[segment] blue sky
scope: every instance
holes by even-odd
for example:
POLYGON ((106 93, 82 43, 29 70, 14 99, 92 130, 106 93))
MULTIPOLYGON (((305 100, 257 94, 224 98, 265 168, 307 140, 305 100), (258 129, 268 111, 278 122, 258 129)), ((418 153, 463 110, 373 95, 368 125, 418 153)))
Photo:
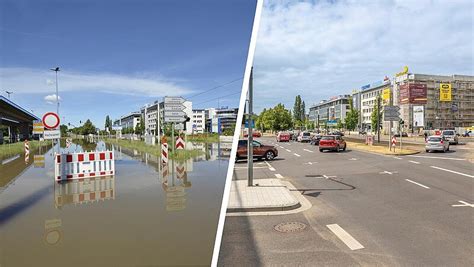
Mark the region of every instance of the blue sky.
POLYGON ((292 108, 296 94, 300 94, 308 107, 324 99, 341 94, 350 94, 352 90, 367 84, 382 80, 385 75, 392 77, 407 64, 411 73, 450 75, 455 74, 474 75, 473 50, 473 20, 474 0, 349 0, 331 1, 327 0, 309 1, 267 0, 263 7, 254 60, 254 108, 258 112, 265 107, 271 107, 281 102, 288 108, 292 108))
POLYGON ((103 127, 105 116, 110 115, 112 119, 138 109, 144 104, 159 100, 165 95, 181 95, 190 99, 196 108, 217 107, 218 103, 222 106, 238 107, 242 80, 201 95, 192 97, 200 92, 243 77, 255 10, 256 1, 252 0, 152 1, 106 1, 0 0, 0 93, 5 95, 4 90, 14 91, 11 100, 40 116, 47 111, 56 111, 55 104, 48 100, 55 94, 54 72, 48 69, 58 66, 62 69, 59 73, 60 116, 67 122, 75 124, 89 118, 99 127, 103 127))

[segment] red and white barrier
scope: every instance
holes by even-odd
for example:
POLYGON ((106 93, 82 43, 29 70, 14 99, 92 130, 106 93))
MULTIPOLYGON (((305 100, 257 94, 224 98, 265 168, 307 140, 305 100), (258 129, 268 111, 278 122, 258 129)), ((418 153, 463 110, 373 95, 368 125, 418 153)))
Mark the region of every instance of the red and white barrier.
POLYGON ((114 151, 101 151, 99 152, 82 152, 78 153, 56 154, 55 157, 55 181, 87 178, 114 175, 115 173, 114 151))
POLYGON ((176 149, 184 149, 185 147, 185 143, 183 139, 182 140, 181 136, 178 136, 176 140, 176 149))
POLYGON ((106 177, 86 179, 77 180, 73 180, 69 182, 65 183, 59 183, 55 185, 55 207, 61 207, 68 204, 84 204, 96 202, 115 198, 115 179, 112 175, 112 177, 106 177))
POLYGON ((161 148, 161 156, 162 162, 163 164, 167 164, 168 162, 168 144, 166 143, 162 143, 161 148))
POLYGON ((29 162, 29 141, 27 140, 24 141, 25 158, 25 164, 28 164, 29 162))

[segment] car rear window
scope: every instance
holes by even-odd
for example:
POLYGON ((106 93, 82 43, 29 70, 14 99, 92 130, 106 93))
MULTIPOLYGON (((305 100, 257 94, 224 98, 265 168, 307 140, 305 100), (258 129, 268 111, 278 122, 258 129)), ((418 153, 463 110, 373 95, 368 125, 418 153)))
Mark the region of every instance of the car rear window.
POLYGON ((436 142, 440 142, 441 141, 441 137, 431 137, 427 139, 429 140, 427 141, 436 142))
POLYGON ((454 131, 443 131, 443 134, 446 135, 454 135, 454 131))
POLYGON ((324 136, 320 139, 323 140, 333 140, 336 138, 333 136, 324 136))

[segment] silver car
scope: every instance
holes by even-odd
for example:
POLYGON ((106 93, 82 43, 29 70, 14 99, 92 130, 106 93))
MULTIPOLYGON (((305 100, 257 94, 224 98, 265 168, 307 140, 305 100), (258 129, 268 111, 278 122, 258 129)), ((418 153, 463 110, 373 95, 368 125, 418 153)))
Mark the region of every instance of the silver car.
POLYGON ((458 144, 458 136, 457 136, 455 131, 453 130, 443 130, 441 135, 444 136, 447 141, 451 144, 458 144))
POLYGON ((437 151, 442 151, 444 152, 449 151, 449 141, 446 140, 445 137, 441 136, 430 136, 426 139, 426 143, 425 148, 426 152, 437 151))
POLYGON ((300 142, 310 142, 311 140, 311 136, 310 132, 300 132, 300 133, 297 138, 297 141, 300 142))

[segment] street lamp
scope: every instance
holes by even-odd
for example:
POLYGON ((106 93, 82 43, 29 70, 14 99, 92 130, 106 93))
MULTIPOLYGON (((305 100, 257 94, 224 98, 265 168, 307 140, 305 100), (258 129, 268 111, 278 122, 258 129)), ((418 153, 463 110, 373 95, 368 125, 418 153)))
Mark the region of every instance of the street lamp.
POLYGON ((56 94, 57 110, 57 114, 59 114, 59 104, 58 87, 58 73, 60 70, 60 68, 58 67, 54 68, 52 68, 49 70, 55 71, 56 75, 56 94))
POLYGON ((10 95, 14 93, 10 91, 5 91, 8 96, 8 99, 10 99, 10 95))

